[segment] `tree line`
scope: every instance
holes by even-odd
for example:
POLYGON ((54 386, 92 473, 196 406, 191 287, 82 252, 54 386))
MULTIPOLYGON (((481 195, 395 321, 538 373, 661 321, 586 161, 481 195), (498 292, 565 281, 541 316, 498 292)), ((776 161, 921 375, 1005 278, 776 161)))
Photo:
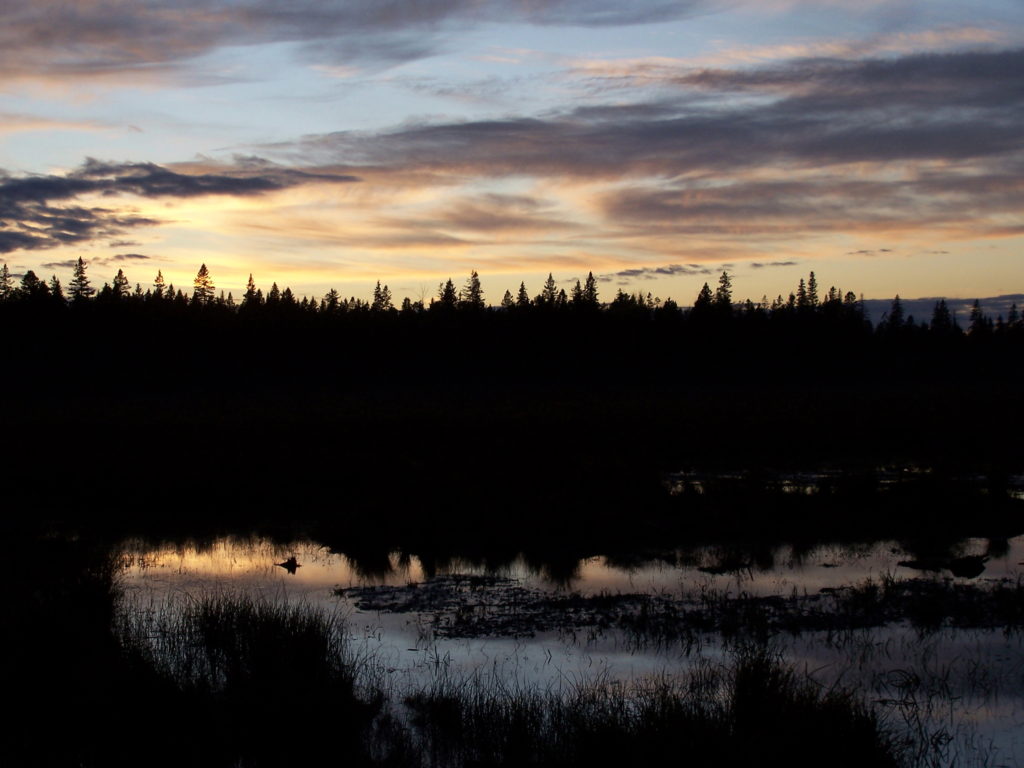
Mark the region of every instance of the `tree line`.
POLYGON ((46 282, 29 269, 17 284, 6 263, 0 269, 0 305, 43 311, 86 311, 92 308, 158 310, 164 315, 185 311, 219 316, 256 317, 285 321, 305 317, 437 317, 460 318, 485 315, 532 316, 572 315, 593 317, 597 315, 690 325, 707 330, 766 324, 832 326, 892 340, 930 335, 936 337, 1024 337, 1024 321, 1015 303, 1006 317, 986 315, 976 300, 965 326, 961 326, 943 298, 937 301, 929 319, 917 319, 906 313, 899 295, 877 324, 872 324, 856 294, 833 287, 821 292, 814 271, 784 298, 734 301, 732 277, 723 270, 714 289, 705 282, 689 309, 644 292, 628 293, 619 288, 611 300, 602 303, 597 280, 591 272, 566 292, 549 274, 540 292, 532 297, 523 282, 516 293, 506 290, 498 306, 487 304, 478 272, 473 270, 460 288, 450 278, 439 284, 437 294, 427 302, 403 298, 397 306, 388 285, 377 282, 370 300, 343 296, 333 288, 320 298, 297 297, 289 287, 281 289, 275 281, 265 294, 250 275, 244 293, 237 301, 231 292, 216 291, 214 280, 205 264, 198 269, 190 293, 167 282, 159 270, 150 287, 144 290, 139 282, 133 287, 121 268, 111 282, 96 290, 91 284, 86 260, 79 258, 66 292, 56 275, 46 282))

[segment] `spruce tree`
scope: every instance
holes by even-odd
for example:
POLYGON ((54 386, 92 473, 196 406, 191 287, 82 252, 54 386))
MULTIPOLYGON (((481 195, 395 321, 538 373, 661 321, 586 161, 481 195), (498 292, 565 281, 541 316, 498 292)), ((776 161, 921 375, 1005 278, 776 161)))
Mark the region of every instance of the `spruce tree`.
POLYGON ((705 282, 702 288, 699 292, 692 309, 695 314, 700 314, 709 310, 714 304, 714 296, 711 291, 707 282, 705 282))
POLYGON ((86 264, 81 256, 74 268, 73 278, 69 284, 68 296, 72 303, 78 304, 87 300, 95 294, 95 289, 92 288, 86 273, 86 264))
POLYGON ((577 279, 575 286, 572 289, 570 301, 573 306, 577 308, 583 305, 583 289, 580 280, 577 279))
POLYGON ((370 309, 375 312, 386 312, 393 309, 392 295, 387 285, 382 286, 378 280, 373 293, 373 300, 370 309))
POLYGON ((529 295, 525 287, 525 283, 521 282, 516 299, 516 307, 521 310, 529 308, 531 303, 529 295))
POLYGON ((456 308, 458 301, 458 295, 453 282, 450 277, 446 282, 439 285, 438 300, 431 306, 443 310, 450 310, 456 308))
POLYGON ((554 307, 557 301, 558 293, 556 283, 551 272, 547 279, 546 280, 539 299, 538 304, 549 308, 554 307))
POLYGON ((257 301, 258 292, 252 275, 250 272, 247 283, 245 292, 242 299, 241 307, 248 309, 258 306, 258 299, 257 301))
POLYGON ((49 285, 49 294, 56 304, 63 306, 67 302, 60 282, 56 275, 52 275, 49 285))
POLYGON ((194 290, 192 298, 192 303, 200 305, 207 305, 212 303, 215 297, 215 289, 213 281, 204 262, 201 266, 194 280, 194 290))
POLYGON ((934 308, 930 326, 931 331, 935 333, 946 334, 951 333, 954 329, 954 325, 952 316, 944 299, 940 299, 936 304, 934 308))
POLYGON ((599 296, 597 282, 592 272, 589 272, 583 288, 583 303, 595 309, 599 306, 599 296))
POLYGON ((165 297, 166 287, 165 280, 160 269, 154 279, 152 297, 157 301, 161 300, 165 297))
POLYGON ((723 271, 719 279, 719 284, 714 295, 714 303, 717 308, 724 312, 731 312, 732 308, 732 283, 727 271, 723 271))
POLYGON ((512 309, 516 305, 510 290, 506 290, 501 303, 501 307, 506 310, 512 309))
POLYGON ((130 292, 129 283, 121 268, 118 271, 114 278, 112 287, 113 293, 113 297, 118 300, 129 298, 130 292))
POLYGON ((479 311, 485 308, 482 289, 478 274, 476 270, 472 270, 470 275, 464 287, 460 293, 460 299, 459 304, 461 309, 473 311, 479 311))
POLYGON ((0 271, 0 301, 5 301, 11 299, 14 295, 14 284, 8 267, 5 262, 0 271))
POLYGON ((819 306, 818 288, 815 274, 812 270, 809 275, 807 286, 807 301, 809 306, 813 308, 819 306))

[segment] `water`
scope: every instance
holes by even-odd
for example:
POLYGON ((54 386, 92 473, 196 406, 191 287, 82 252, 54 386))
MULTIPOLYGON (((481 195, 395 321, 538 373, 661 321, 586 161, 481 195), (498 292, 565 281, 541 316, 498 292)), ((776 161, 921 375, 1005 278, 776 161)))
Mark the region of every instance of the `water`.
MULTIPOLYGON (((670 551, 624 561, 592 556, 568 566, 533 562, 521 557, 496 565, 458 558, 438 563, 398 554, 354 558, 307 540, 279 544, 265 538, 225 538, 206 543, 152 546, 136 541, 125 542, 122 584, 128 606, 171 611, 181 601, 211 593, 244 591, 277 600, 306 601, 344 616, 356 645, 383 665, 398 686, 413 685, 441 672, 490 675, 527 684, 565 686, 600 677, 620 679, 684 670, 698 658, 722 658, 729 644, 713 633, 683 642, 648 642, 597 622, 547 626, 548 607, 571 597, 639 595, 686 602, 710 595, 721 598, 817 596, 867 581, 927 579, 985 586, 1021 578, 1024 537, 994 543, 981 539, 965 540, 950 557, 988 556, 983 572, 973 580, 954 576, 949 570, 923 571, 899 565, 919 558, 889 541, 855 545, 823 545, 804 550, 785 545, 749 552, 711 547, 670 551), (511 616, 505 635, 492 631, 498 615, 511 616), (449 636, 469 619, 470 636, 449 636), (279 564, 293 557, 298 565, 293 574, 279 564)), ((897 727, 919 722, 952 736, 949 759, 1004 765, 1024 763, 1024 647, 1019 636, 996 629, 945 629, 925 633, 903 622, 840 634, 816 631, 774 632, 771 642, 794 664, 827 686, 837 681, 861 689, 897 727)))

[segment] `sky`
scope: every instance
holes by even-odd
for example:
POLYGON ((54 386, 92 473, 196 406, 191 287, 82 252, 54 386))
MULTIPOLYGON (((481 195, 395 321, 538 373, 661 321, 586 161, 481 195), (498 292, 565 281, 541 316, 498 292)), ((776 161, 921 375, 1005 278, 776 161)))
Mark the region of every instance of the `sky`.
POLYGON ((366 299, 379 279, 397 296, 428 300, 447 277, 460 284, 476 269, 490 303, 523 282, 536 295, 549 272, 567 289, 592 270, 607 301, 620 289, 690 303, 702 284, 730 271, 737 299, 787 294, 812 270, 819 284, 881 300, 890 296, 972 298, 1024 292, 1024 4, 1019 0, 425 0, 0 0, 0 258, 12 271, 70 280, 72 264, 83 256, 97 285, 120 270, 147 289, 157 272, 188 291, 201 262, 207 265, 217 287, 240 295, 250 273, 265 292, 272 282, 315 298, 331 288, 366 299))

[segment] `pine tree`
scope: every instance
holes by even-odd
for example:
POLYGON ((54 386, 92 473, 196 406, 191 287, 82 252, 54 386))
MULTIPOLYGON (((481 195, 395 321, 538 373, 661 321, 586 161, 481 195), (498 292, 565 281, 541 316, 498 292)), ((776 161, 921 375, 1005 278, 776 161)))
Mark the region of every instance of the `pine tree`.
POLYGON ((56 275, 52 275, 49 285, 49 292, 51 297, 55 303, 62 306, 67 303, 63 292, 61 284, 56 275))
POLYGON ((393 309, 392 295, 387 285, 382 286, 378 280, 373 293, 373 300, 371 306, 371 311, 378 312, 386 312, 393 309))
POLYGON ((970 315, 967 334, 971 336, 976 337, 987 335, 991 328, 981 309, 979 300, 975 300, 970 315))
POLYGON ((213 302, 215 295, 215 289, 213 281, 204 262, 201 266, 194 280, 194 290, 192 298, 193 304, 203 305, 207 305, 213 302))
POLYGON ((165 279, 162 274, 162 270, 158 270, 156 277, 154 278, 152 295, 153 299, 159 301, 165 298, 166 288, 165 279))
POLYGON ((5 301, 11 299, 14 295, 14 284, 8 267, 6 262, 0 270, 0 301, 5 301))
POLYGON ((805 282, 802 277, 799 281, 796 296, 796 306, 801 309, 805 309, 809 306, 809 302, 807 290, 805 282))
POLYGON ((711 291, 707 282, 705 282, 695 301, 692 309, 695 314, 701 314, 711 309, 714 304, 714 296, 711 291))
POLYGON ((521 310, 529 308, 531 303, 530 300, 529 295, 525 287, 525 283, 521 282, 516 299, 516 307, 521 310))
POLYGON ((538 301, 539 305, 551 308, 555 306, 558 296, 556 283, 551 272, 545 283, 538 301))
POLYGON ((89 299, 95 294, 95 289, 92 288, 86 273, 86 264, 81 256, 74 268, 73 278, 69 284, 69 298, 71 302, 77 304, 89 299))
POLYGON ((930 326, 931 331, 935 333, 948 334, 954 330, 954 324, 952 316, 944 299, 940 299, 936 304, 934 308, 930 326))
POLYGON ((252 274, 250 273, 247 283, 245 292, 242 299, 241 307, 248 309, 254 308, 260 304, 257 299, 258 293, 252 274))
POLYGON ((32 301, 40 301, 49 297, 50 294, 45 282, 39 279, 37 275, 32 270, 28 270, 23 277, 18 292, 18 297, 23 300, 32 301))
POLYGON ((572 289, 570 302, 573 306, 577 308, 583 305, 583 289, 580 280, 577 279, 575 286, 572 289))
POLYGON ((809 306, 813 308, 819 306, 818 288, 815 274, 812 270, 809 275, 807 286, 807 301, 809 306))
POLYGON ((454 284, 450 277, 445 283, 439 284, 438 300, 431 307, 443 310, 450 310, 456 308, 458 301, 458 295, 454 284))
POLYGON ((124 274, 122 269, 118 269, 118 271, 114 278, 112 288, 114 299, 119 300, 128 298, 130 294, 129 282, 124 274))
POLYGON ((726 312, 731 312, 732 308, 732 284, 731 279, 726 271, 723 271, 719 279, 719 284, 714 295, 714 305, 720 310, 726 312))
POLYGON ((478 274, 476 270, 472 270, 469 277, 460 293, 459 303, 461 309, 473 311, 479 311, 485 308, 482 289, 478 274))
POLYGON ((501 307, 506 310, 509 310, 515 307, 515 302, 512 295, 510 290, 506 290, 501 303, 501 307))
POLYGON ((595 308, 599 307, 599 297, 596 278, 595 279, 591 270, 588 274, 583 291, 583 301, 588 305, 595 308))
MULTIPOLYGON (((332 314, 338 312, 340 303, 340 294, 333 288, 328 291, 323 298, 320 306, 321 312, 331 313, 332 314)), ((243 307, 244 305, 245 299, 243 299, 243 307)), ((248 297, 248 290, 246 295, 248 297)))

